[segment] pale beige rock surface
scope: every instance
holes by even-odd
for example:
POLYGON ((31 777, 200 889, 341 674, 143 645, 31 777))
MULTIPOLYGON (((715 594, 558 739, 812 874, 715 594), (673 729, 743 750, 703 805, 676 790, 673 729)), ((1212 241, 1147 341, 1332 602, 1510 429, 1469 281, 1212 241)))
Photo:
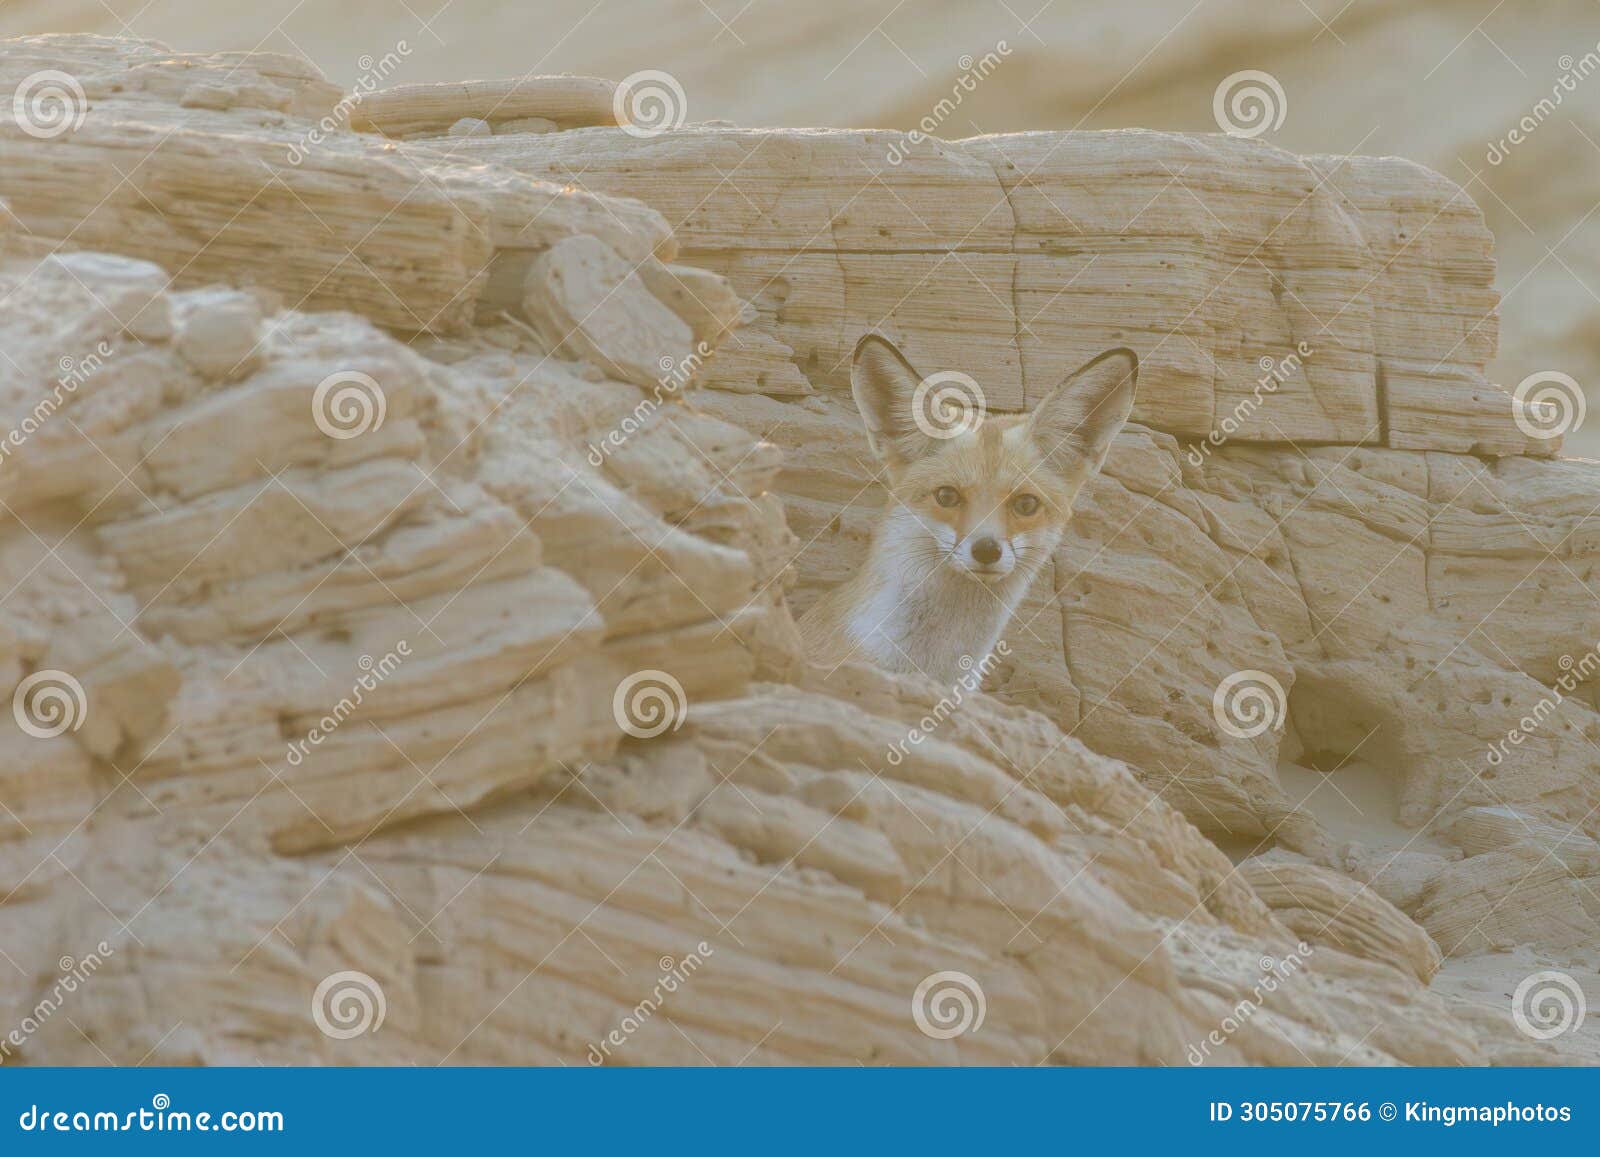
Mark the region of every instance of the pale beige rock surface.
MULTIPOLYGON (((1489 237, 1469 198, 1405 162, 1301 160, 1265 146, 1153 133, 978 139, 874 175, 849 170, 887 137, 692 129, 649 139, 599 127, 391 141, 342 126, 300 145, 339 93, 279 57, 195 58, 126 43, 38 40, 0 52, 0 76, 52 66, 95 77, 83 125, 52 139, 0 124, 5 458, 0 463, 0 653, 7 691, 50 671, 82 687, 60 735, 17 708, 0 777, 0 1022, 33 1026, 5 1059, 36 1063, 1429 1063, 1597 1060, 1593 1027, 1535 1045, 1485 991, 1552 967, 1592 979, 1599 718, 1587 681, 1539 711, 1600 635, 1590 579, 1597 468, 1534 455, 1483 375, 1494 332, 1489 237), (1050 571, 1016 620, 995 686, 930 729, 953 689, 856 666, 805 670, 790 615, 858 562, 878 492, 837 358, 889 315, 926 370, 980 356, 995 408, 1022 408, 1117 331, 1150 365, 1136 413, 1050 571), (1294 445, 1254 425, 1204 454, 1196 441, 1248 391, 1254 362, 1307 332, 1327 338, 1270 404, 1294 445), (1269 674, 1287 693, 1282 728, 1239 739, 1212 710, 1218 683, 1240 670, 1269 674), (983 1022, 953 1036, 930 1030, 918 986, 941 972, 982 993, 983 1022), (384 1001, 382 1027, 341 1040, 318 987, 349 971, 384 1001), (1216 221, 1157 192, 1151 173, 1180 157, 1213 173, 1216 221), (1003 156, 1056 145, 1078 160, 1011 182, 1003 156), (58 971, 106 946, 90 981, 41 1016, 58 971), (716 186, 714 161, 749 145, 747 203, 716 186), (1105 263, 1107 281, 1058 315, 1043 300, 1105 263), (124 198, 112 160, 137 147, 151 178, 124 198), (282 190, 315 195, 329 225, 302 229, 282 190), (1408 212, 1435 222, 1399 261, 1390 245, 1408 212), (1090 236, 1066 245, 1048 202, 1082 216, 1090 236), (1229 266, 1281 226, 1282 244, 1231 279, 1229 266), (62 174, 89 174, 108 203, 78 202, 62 174), (591 170, 546 182, 581 149, 591 170), (916 728, 932 732, 901 761, 889 756, 916 728)), ((460 86, 396 102, 441 130, 485 114, 481 92, 460 86)), ((534 93, 513 119, 559 119, 534 93)))
MULTIPOLYGON (((682 87, 691 121, 723 118, 749 126, 919 128, 949 140, 1002 131, 1148 127, 1187 133, 1213 132, 1218 85, 1240 71, 1267 71, 1283 89, 1282 114, 1262 139, 1299 153, 1410 157, 1462 184, 1485 214, 1497 240, 1504 333, 1488 377, 1509 389, 1536 371, 1565 371, 1593 394, 1600 382, 1600 216, 1591 212, 1600 175, 1600 102, 1594 95, 1600 28, 1589 0, 1541 0, 1536 6, 1432 0, 1347 0, 1278 4, 1252 0, 1146 0, 1140 4, 997 5, 958 0, 921 0, 875 5, 843 0, 809 4, 801 14, 786 6, 637 0, 597 9, 592 0, 546 0, 535 9, 460 0, 350 6, 345 0, 261 0, 243 9, 195 0, 12 0, 0 10, 0 34, 75 30, 152 37, 185 49, 223 50, 249 45, 308 55, 340 85, 456 82, 475 77, 534 77, 559 70, 619 79, 644 69, 669 69, 682 87)), ((1600 452, 1600 422, 1587 422, 1570 436, 1571 449, 1590 457, 1600 452)), ((1206 187, 1174 167, 1173 182, 1205 198, 1206 187)))

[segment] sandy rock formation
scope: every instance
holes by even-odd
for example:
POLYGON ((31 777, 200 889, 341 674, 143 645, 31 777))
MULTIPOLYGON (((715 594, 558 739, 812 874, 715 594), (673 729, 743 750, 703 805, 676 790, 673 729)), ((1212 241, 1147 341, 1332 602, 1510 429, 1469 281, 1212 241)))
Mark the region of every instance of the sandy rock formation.
MULTIPOLYGON (((891 333, 921 371, 960 370, 977 378, 992 409, 1023 409, 1098 349, 1126 342, 1142 356, 1136 425, 1120 442, 1057 562, 1055 588, 1013 630, 1018 689, 1097 749, 1118 754, 1155 781, 1182 780, 1176 802, 1202 828, 1255 837, 1283 819, 1273 771, 1280 753, 1331 765, 1359 748, 1393 766, 1401 817, 1413 827, 1448 803, 1528 805, 1567 824, 1593 819, 1595 714, 1586 688, 1543 733, 1488 763, 1492 746, 1557 676, 1599 636, 1586 531, 1595 476, 1586 464, 1532 462, 1553 447, 1520 431, 1506 395, 1483 379, 1495 332, 1488 236, 1470 199, 1448 181, 1402 161, 1295 159, 1255 142, 1128 132, 924 142, 897 167, 881 163, 892 134, 680 130, 643 143, 598 131, 465 142, 452 151, 652 202, 673 225, 684 259, 724 274, 755 307, 755 347, 805 369, 812 394, 706 396, 701 404, 781 444, 788 460, 779 486, 802 540, 796 606, 856 564, 877 503, 859 485, 872 474, 848 392, 849 348, 865 328, 891 333), (1288 739, 1229 736, 1211 717, 1211 689, 1236 670, 1266 671, 1290 694, 1288 739), (1166 176, 1180 167, 1213 193, 1202 201, 1166 176)), ((705 380, 719 387, 718 351, 705 380)))
MULTIPOLYGON (((527 11, 458 0, 431 13, 426 29, 401 5, 347 20, 333 0, 240 9, 187 0, 116 13, 97 0, 11 0, 0 12, 0 36, 50 30, 138 34, 194 49, 260 44, 306 53, 343 86, 389 84, 414 93, 467 76, 518 76, 561 68, 620 78, 643 68, 670 68, 692 119, 726 118, 752 126, 868 126, 957 138, 1004 130, 1103 129, 1136 124, 1191 134, 1215 130, 1218 86, 1242 71, 1268 71, 1284 92, 1272 105, 1265 139, 1297 153, 1369 154, 1414 159, 1461 183, 1485 214, 1497 240, 1505 324, 1490 378, 1510 388, 1534 371, 1562 370, 1593 391, 1600 377, 1594 294, 1600 287, 1600 217, 1590 213, 1600 168, 1600 105, 1593 96, 1600 35, 1589 0, 1543 0, 1536 20, 1516 7, 1402 0, 1266 5, 1256 0, 1151 0, 1139 5, 988 6, 960 0, 923 0, 882 10, 843 0, 808 5, 803 20, 779 6, 684 7, 667 0, 633 0, 628 21, 596 20, 591 0, 552 0, 527 11)), ((1570 448, 1592 458, 1600 447, 1600 422, 1587 422, 1569 439, 1570 448)))
POLYGON ((473 81, 450 85, 400 85, 366 94, 353 111, 351 128, 400 138, 470 135, 457 129, 465 121, 484 126, 492 132, 546 132, 579 127, 617 124, 615 105, 616 83, 598 78, 537 76, 509 82, 473 81))
POLYGON ((192 57, 130 42, 44 38, 4 46, 0 81, 54 68, 82 78, 82 123, 52 136, 0 122, 3 401, 0 640, 14 705, 0 826, 0 1019, 30 1027, 4 1057, 36 1063, 712 1062, 1443 1063, 1594 1057, 1591 1032, 1534 1047, 1497 1008, 1440 984, 1439 953, 1477 963, 1509 946, 1576 968, 1593 918, 1596 702, 1584 681, 1491 763, 1490 747, 1556 688, 1595 629, 1586 520, 1600 500, 1594 467, 1538 457, 1483 374, 1494 332, 1488 237, 1468 200, 1414 165, 1302 161, 1266 147, 1145 133, 969 141, 845 183, 883 135, 562 129, 571 83, 517 88, 513 131, 450 134, 464 117, 504 127, 474 85, 397 95, 363 114, 304 67, 271 55, 192 57), (1020 614, 991 698, 859 667, 805 669, 790 614, 858 560, 877 494, 837 359, 871 327, 892 329, 927 370, 972 364, 996 408, 1022 408, 1113 333, 1147 358, 1140 408, 1042 588, 1020 614), (1287 694, 1284 726, 1241 737, 1225 728, 1215 689, 1241 670, 1271 676, 1287 694), (1312 347, 1223 446, 1205 437, 1250 391, 1258 357, 1312 347), (1142 184, 1171 162, 1210 166, 1217 217, 1166 198, 1142 184), (1355 831, 1320 805, 1348 793, 1374 810, 1355 831), (50 995, 92 953, 97 970, 58 1003, 50 995), (741 194, 709 175, 739 162, 741 194))

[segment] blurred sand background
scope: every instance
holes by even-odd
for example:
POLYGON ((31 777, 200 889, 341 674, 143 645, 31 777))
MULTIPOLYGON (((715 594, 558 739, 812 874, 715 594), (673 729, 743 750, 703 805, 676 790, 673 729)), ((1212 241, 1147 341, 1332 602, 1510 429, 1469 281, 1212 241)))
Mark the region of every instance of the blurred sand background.
MULTIPOLYGON (((1570 373, 1600 405, 1600 3, 1595 0, 1438 0, 1136 0, 1104 6, 1057 0, 643 0, 251 0, 0 0, 0 35, 71 31, 143 36, 186 50, 264 49, 306 56, 335 81, 349 84, 403 40, 408 52, 388 84, 568 72, 619 78, 643 68, 669 71, 687 91, 690 120, 724 119, 747 125, 914 128, 952 89, 970 57, 980 59, 1004 40, 1009 53, 938 129, 946 137, 1034 129, 1143 127, 1216 132, 1212 95, 1223 78, 1244 68, 1269 72, 1285 90, 1286 116, 1264 139, 1296 152, 1394 154, 1422 162, 1458 181, 1482 208, 1498 240, 1502 353, 1491 374, 1507 390, 1532 372, 1570 373), (1506 139, 1520 121, 1527 130, 1521 144, 1506 139)), ((1600 457, 1599 412, 1567 438, 1567 453, 1600 457)))

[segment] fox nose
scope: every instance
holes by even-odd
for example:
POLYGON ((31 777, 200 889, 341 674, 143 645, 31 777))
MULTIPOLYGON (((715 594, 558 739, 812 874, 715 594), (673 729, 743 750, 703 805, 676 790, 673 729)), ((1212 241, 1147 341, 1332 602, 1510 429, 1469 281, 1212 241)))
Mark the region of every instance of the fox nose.
POLYGON ((1000 560, 1002 553, 999 543, 993 537, 985 537, 974 542, 971 547, 971 555, 975 562, 983 566, 991 566, 1000 560))

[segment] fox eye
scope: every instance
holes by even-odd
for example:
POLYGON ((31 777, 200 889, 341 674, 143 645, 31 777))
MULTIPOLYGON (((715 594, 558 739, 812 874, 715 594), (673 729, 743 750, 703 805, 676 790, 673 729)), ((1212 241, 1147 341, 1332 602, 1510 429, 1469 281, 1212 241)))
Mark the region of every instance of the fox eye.
POLYGON ((940 507, 950 508, 958 506, 961 502, 961 493, 954 487, 946 485, 935 489, 934 496, 936 502, 940 507))
POLYGON ((1022 494, 1012 498, 1010 504, 1013 511, 1019 516, 1027 517, 1037 513, 1042 501, 1034 494, 1022 494))

